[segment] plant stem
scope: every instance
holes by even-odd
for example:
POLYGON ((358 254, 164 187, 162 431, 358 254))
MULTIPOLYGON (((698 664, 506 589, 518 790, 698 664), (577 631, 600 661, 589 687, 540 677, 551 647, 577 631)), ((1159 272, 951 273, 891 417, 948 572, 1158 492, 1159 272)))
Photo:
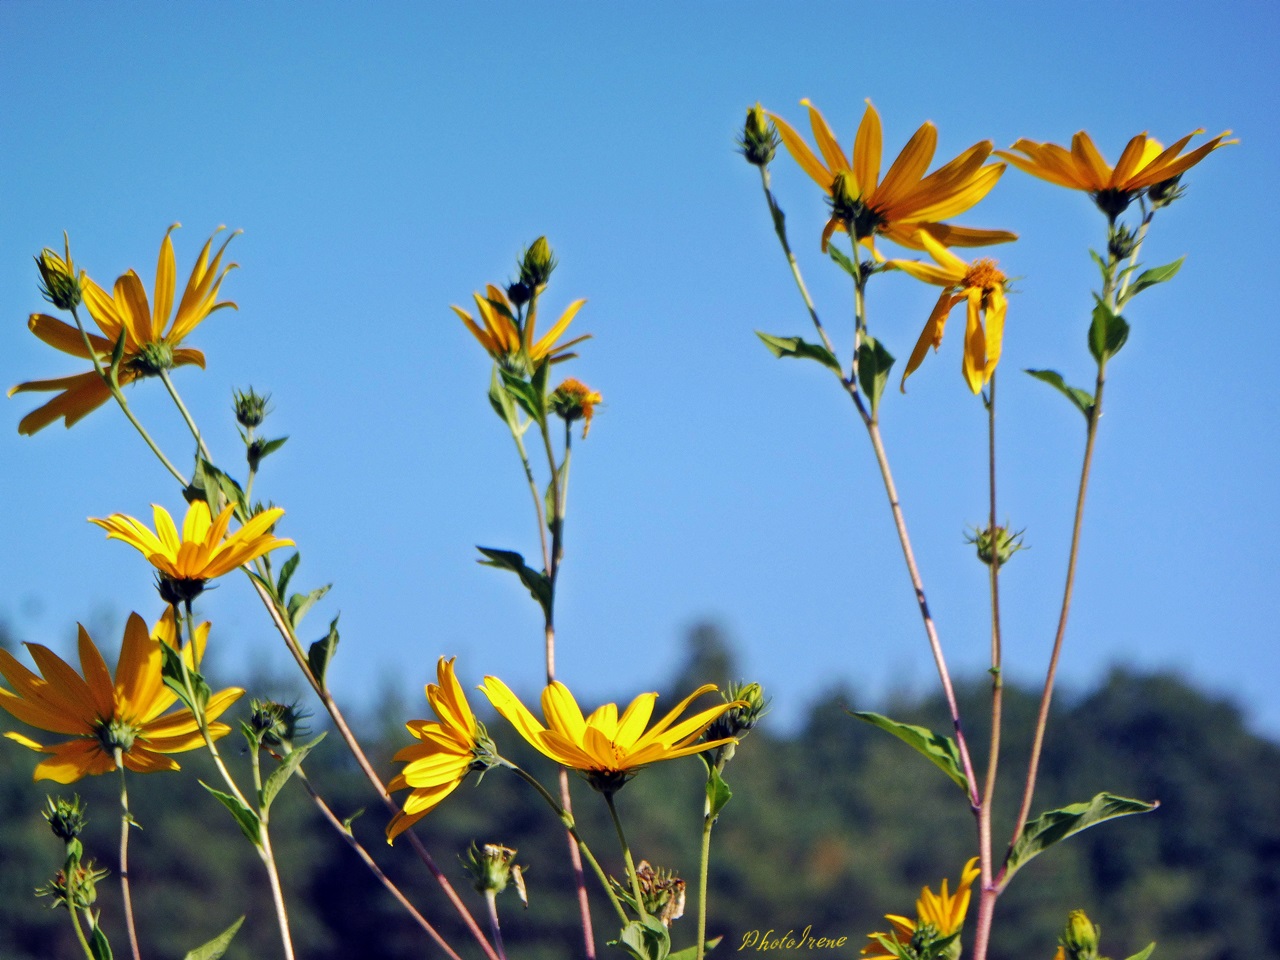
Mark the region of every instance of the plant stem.
MULTIPOLYGON (((696 960, 703 960, 705 953, 709 867, 711 834, 716 818, 712 812, 711 786, 712 778, 709 770, 708 783, 708 793, 704 802, 704 817, 700 848, 699 875, 699 883, 696 950, 696 960)), ((720 751, 712 770, 716 773, 721 773, 727 757, 720 751)))
POLYGON ((648 912, 645 907, 637 873, 629 846, 617 811, 613 792, 603 792, 623 852, 626 869, 631 882, 633 894, 635 898, 637 910, 642 920, 648 918, 648 912))
POLYGON ((74 882, 72 872, 67 872, 66 876, 68 897, 68 908, 76 938, 88 960, 97 960, 86 938, 72 897, 74 893, 74 882))
POLYGON ((306 776, 300 766, 296 774, 326 821, 342 838, 391 895, 451 960, 462 960, 441 935, 413 905, 389 877, 384 873, 361 843, 355 838, 351 830, 339 820, 306 776))
POLYGON ((120 797, 121 807, 121 832, 119 852, 119 869, 122 898, 128 936, 133 960, 141 960, 133 909, 128 866, 128 851, 129 831, 132 819, 129 809, 126 777, 122 750, 118 745, 113 752, 116 766, 120 773, 121 791, 120 797))
POLYGON ((551 563, 546 534, 546 525, 543 514, 542 497, 539 492, 522 436, 513 425, 508 424, 520 457, 526 481, 530 491, 536 518, 544 569, 549 570, 551 563))
POLYGON ((200 454, 207 461, 212 462, 213 458, 208 449, 195 422, 174 386, 167 370, 161 369, 158 375, 169 393, 197 443, 200 454))
POLYGON ((506 960, 505 952, 496 903, 496 891, 492 889, 485 889, 484 894, 489 916, 491 932, 495 948, 501 960, 506 960))

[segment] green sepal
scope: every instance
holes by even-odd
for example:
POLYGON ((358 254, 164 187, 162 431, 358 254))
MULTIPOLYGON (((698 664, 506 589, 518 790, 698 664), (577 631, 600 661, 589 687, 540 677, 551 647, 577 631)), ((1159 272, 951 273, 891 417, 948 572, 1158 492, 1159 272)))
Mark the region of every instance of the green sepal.
MULTIPOLYGON (((697 945, 695 944, 671 953, 668 956, 668 960, 694 960, 697 956, 697 945)), ((717 947, 723 941, 723 935, 719 935, 705 942, 704 947, 704 952, 709 952, 717 947)))
POLYGON ((261 822, 257 814, 246 806, 237 797, 217 790, 200 779, 199 784, 223 804, 232 815, 248 840, 261 850, 261 822))
POLYGON ((1124 291, 1122 305, 1142 291, 1171 279, 1178 273, 1185 260, 1185 256, 1171 263, 1147 269, 1141 273, 1131 285, 1124 291))
POLYGON ((1006 861, 1005 882, 1019 869, 1050 846, 1095 824, 1121 816, 1150 812, 1158 807, 1158 802, 1147 802, 1115 796, 1104 792, 1098 794, 1089 801, 1075 804, 1045 813, 1026 824, 1011 848, 1006 861))
POLYGON ((522 428, 518 421, 518 417, 515 405, 509 392, 505 387, 503 379, 500 375, 498 366, 494 364, 488 396, 491 405, 498 416, 514 433, 521 434, 526 424, 522 428))
POLYGON ((868 335, 864 334, 857 350, 857 371, 859 383, 863 391, 869 398, 872 415, 876 414, 879 402, 888 381, 889 374, 895 359, 880 342, 868 335))
POLYGON ((871 724, 895 736, 914 749, 939 768, 964 791, 968 792, 969 784, 963 770, 955 741, 923 727, 902 723, 874 712, 850 711, 851 715, 871 724))
POLYGON ((297 747, 290 751, 263 784, 259 796, 259 808, 265 814, 281 789, 294 774, 309 752, 323 740, 327 734, 323 732, 307 743, 297 747))
POLYGON ((108 939, 96 921, 93 925, 89 939, 90 950, 95 960, 113 960, 113 954, 108 939))
POLYGON ((179 653, 166 643, 160 644, 162 659, 162 681, 167 687, 175 692, 184 705, 199 715, 203 716, 212 693, 211 689, 198 670, 191 667, 185 667, 185 673, 190 682, 196 701, 192 704, 184 683, 184 665, 179 653))
POLYGON ((229 927, 213 939, 185 954, 183 960, 219 960, 224 954, 245 919, 243 915, 229 927))
POLYGON ((857 265, 845 254, 834 245, 831 245, 828 250, 829 255, 834 262, 841 267, 843 271, 856 280, 860 278, 860 271, 857 265))
POLYGON ((1122 316, 1116 313, 1103 301, 1098 298, 1095 305, 1089 332, 1088 346, 1091 354, 1097 362, 1101 363, 1118 353, 1125 343, 1129 333, 1129 326, 1122 316))
MULTIPOLYGON (((116 375, 123 358, 125 349, 126 337, 123 328, 113 347, 110 364, 110 370, 116 375)), ((113 382, 116 377, 113 376, 113 382)))
POLYGON ((1128 960, 1148 960, 1148 959, 1156 947, 1156 942, 1153 941, 1145 948, 1139 952, 1126 959, 1128 960))
POLYGON ((361 807, 349 816, 342 820, 342 826, 349 835, 352 831, 352 825, 356 819, 360 817, 365 812, 365 808, 361 807))
POLYGON ((476 561, 482 564, 515 572, 534 598, 542 607, 545 612, 550 612, 553 597, 550 580, 545 573, 534 570, 526 565, 523 557, 519 552, 477 546, 477 550, 481 552, 487 559, 476 561))
POLYGON ((301 560, 300 552, 296 552, 282 564, 275 587, 275 596, 280 599, 284 598, 290 581, 301 560))
POLYGON ((287 612, 291 624, 296 628, 311 607, 328 593, 331 588, 332 584, 328 584, 304 594, 294 594, 289 600, 287 606, 287 612))
POLYGON ((720 812, 732 797, 732 791, 717 769, 711 766, 706 786, 706 792, 709 804, 709 815, 713 818, 717 817, 720 812))
POLYGON ((666 926, 653 916, 647 916, 641 919, 630 921, 622 930, 618 939, 608 943, 624 948, 637 960, 665 960, 670 954, 670 936, 666 926))
POLYGON ((312 643, 308 649, 307 658, 308 666, 323 690, 326 686, 326 674, 339 642, 339 633, 337 627, 339 617, 335 616, 331 622, 326 636, 312 643))
POLYGON ((1024 371, 1037 379, 1052 386, 1069 399, 1078 410, 1085 416, 1086 420, 1091 417, 1094 406, 1094 397, 1083 389, 1068 386, 1061 375, 1055 371, 1028 369, 1024 371))
POLYGON ((838 374, 843 375, 839 363, 831 352, 823 346, 807 342, 799 337, 778 337, 756 330, 757 335, 773 355, 779 358, 792 357, 813 359, 826 366, 838 374))

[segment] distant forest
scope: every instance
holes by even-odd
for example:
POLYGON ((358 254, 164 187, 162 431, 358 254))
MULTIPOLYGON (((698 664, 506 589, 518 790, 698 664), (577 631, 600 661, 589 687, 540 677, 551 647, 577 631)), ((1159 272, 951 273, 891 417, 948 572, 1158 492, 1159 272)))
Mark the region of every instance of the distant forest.
MULTIPOLYGON (((1162 803, 1154 813, 1101 824, 1057 846, 1022 871, 998 906, 992 960, 1051 960, 1067 911, 1082 907, 1103 928, 1103 953, 1122 959, 1156 939, 1155 960, 1280 960, 1280 746, 1249 733, 1236 706, 1201 693, 1177 677, 1116 670, 1088 694, 1059 698, 1047 742, 1036 812, 1086 799, 1103 790, 1162 803)), ((800 729, 784 737, 771 732, 768 718, 741 744, 725 775, 734 792, 714 831, 709 929, 726 936, 717 956, 733 955, 749 930, 803 928, 851 939, 839 957, 855 958, 867 932, 884 928, 884 913, 912 914, 920 886, 955 877, 976 848, 972 820, 950 781, 901 742, 847 715, 850 705, 946 731, 946 714, 936 697, 852 704, 833 692, 812 707, 800 729)), ((132 777, 130 802, 141 825, 129 848, 134 899, 147 960, 175 960, 247 913, 229 960, 280 955, 264 871, 229 816, 195 781, 211 778, 202 755, 184 755, 182 773, 132 777)), ((500 769, 467 783, 415 829, 480 916, 483 902, 468 887, 457 858, 473 840, 514 846, 527 870, 530 910, 508 893, 499 898, 510 957, 556 960, 580 954, 563 832, 525 784, 500 769)), ((396 960, 441 955, 324 823, 299 783, 293 782, 272 809, 272 827, 302 960, 396 960)), ((78 792, 90 802, 86 854, 112 868, 119 830, 117 779, 94 777, 69 788, 30 782, 35 755, 5 740, 0 749, 0 959, 49 960, 79 955, 65 915, 32 895, 60 867, 61 847, 39 815, 46 794, 78 792)), ((653 864, 675 870, 694 887, 703 789, 702 763, 692 757, 645 770, 617 796, 635 851, 653 864)), ((309 778, 342 818, 368 808, 352 827, 365 846, 466 958, 480 954, 458 929, 437 888, 403 841, 389 849, 382 835, 386 816, 336 738, 331 737, 305 762, 309 778)), ((1006 837, 1027 747, 1016 735, 1030 729, 1037 695, 1014 687, 1006 692, 1006 792, 997 799, 997 837, 1006 837)), ((729 646, 713 626, 693 633, 689 661, 660 702, 701 682, 739 680, 729 646)), ((611 874, 622 875, 612 834, 599 799, 578 783, 574 803, 585 834, 611 874)), ((389 777, 392 754, 407 742, 400 703, 367 720, 362 738, 389 777)), ((127 950, 114 875, 99 885, 99 900, 119 958, 127 950)), ((960 691, 978 728, 969 732, 983 756, 986 684, 975 680, 960 691)), ((625 955, 602 945, 617 929, 597 898, 595 916, 602 957, 625 955)), ((521 754, 499 720, 491 725, 499 744, 552 778, 542 759, 521 754)), ((674 925, 675 946, 693 943, 693 898, 688 915, 674 925)), ((243 742, 233 733, 227 740, 232 763, 244 763, 243 742)), ((425 702, 416 702, 406 715, 427 716, 425 702)))

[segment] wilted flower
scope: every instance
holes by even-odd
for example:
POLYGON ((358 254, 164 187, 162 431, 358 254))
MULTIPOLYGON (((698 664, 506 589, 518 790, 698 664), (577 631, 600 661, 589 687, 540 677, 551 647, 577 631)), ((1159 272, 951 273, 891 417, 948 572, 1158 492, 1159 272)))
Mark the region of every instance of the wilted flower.
POLYGON ((583 420, 583 439, 588 434, 596 406, 602 402, 602 396, 574 378, 567 378, 548 397, 549 404, 554 412, 568 423, 583 420))

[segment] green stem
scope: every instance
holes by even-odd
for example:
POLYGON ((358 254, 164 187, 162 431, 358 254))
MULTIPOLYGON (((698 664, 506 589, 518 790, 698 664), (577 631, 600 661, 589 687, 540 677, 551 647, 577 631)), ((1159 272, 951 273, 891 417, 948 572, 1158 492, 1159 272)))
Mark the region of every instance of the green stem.
POLYGON ((630 879, 637 909, 642 920, 648 918, 648 913, 644 905, 642 893, 632 855, 615 805, 613 792, 603 792, 621 846, 628 875, 630 879))
POLYGON ((78 311, 74 307, 71 312, 96 372, 102 379, 125 416, 163 465, 185 489, 190 482, 169 460, 129 408, 121 390, 114 370, 109 371, 103 367, 96 351, 93 347, 86 330, 78 315, 78 311))
POLYGON ((167 370, 161 369, 158 374, 197 443, 201 456, 207 461, 212 462, 213 458, 207 447, 195 422, 174 386, 167 370))
POLYGON ((496 897, 496 891, 492 889, 486 889, 484 893, 490 924, 490 928, 494 945, 501 960, 506 960, 506 957, 497 908, 496 897))
MULTIPOLYGON (((712 778, 709 770, 708 783, 708 794, 704 802, 704 817, 700 848, 696 956, 697 960, 703 960, 705 955, 710 848, 712 831, 716 818, 712 812, 712 803, 710 793, 712 778)), ((721 773, 727 758, 721 754, 717 759, 712 769, 717 773, 721 773)))
POLYGON ((132 955, 135 960, 141 959, 132 903, 128 865, 128 851, 129 831, 132 819, 129 809, 126 778, 122 750, 118 745, 114 750, 114 758, 116 766, 120 773, 121 789, 121 833, 119 851, 119 872, 126 927, 132 955))
POLYGON ((513 424, 508 425, 519 454, 525 478, 531 494, 537 524, 544 569, 550 570, 550 557, 546 534, 546 524, 543 513, 542 497, 537 488, 537 484, 533 474, 529 458, 522 437, 513 424))
POLYGON ((88 960, 97 960, 86 938, 72 897, 74 893, 74 880, 72 872, 68 871, 66 875, 68 899, 68 908, 76 938, 88 960))

